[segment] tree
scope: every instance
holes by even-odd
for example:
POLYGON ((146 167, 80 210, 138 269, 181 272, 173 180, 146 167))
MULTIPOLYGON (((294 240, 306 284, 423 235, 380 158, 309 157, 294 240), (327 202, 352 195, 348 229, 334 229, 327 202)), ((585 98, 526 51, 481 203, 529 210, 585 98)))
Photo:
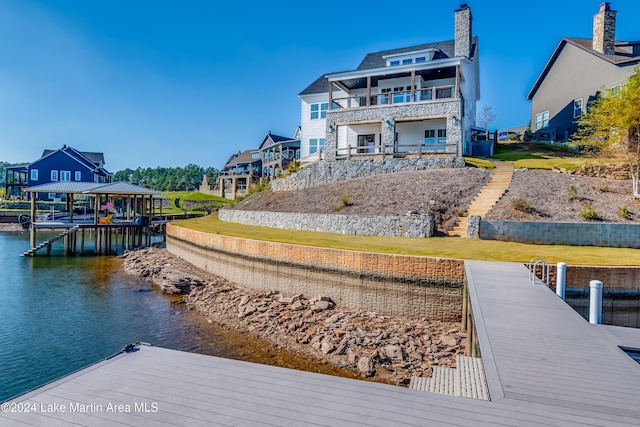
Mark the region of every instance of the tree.
POLYGON ((640 198, 640 161, 640 95, 640 67, 636 67, 634 74, 624 81, 619 90, 603 89, 595 100, 589 104, 587 112, 580 118, 578 131, 573 141, 582 145, 596 148, 605 154, 621 153, 630 169, 633 181, 633 193, 636 198, 640 198))
POLYGON ((484 105, 482 109, 477 116, 477 120, 478 126, 483 129, 487 129, 488 125, 496 120, 497 116, 492 112, 492 107, 484 105))

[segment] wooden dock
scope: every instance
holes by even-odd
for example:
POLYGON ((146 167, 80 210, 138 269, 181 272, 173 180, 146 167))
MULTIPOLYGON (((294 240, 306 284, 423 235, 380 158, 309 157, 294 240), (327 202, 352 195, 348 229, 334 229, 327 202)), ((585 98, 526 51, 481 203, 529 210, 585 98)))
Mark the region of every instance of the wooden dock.
POLYGON ((486 426, 506 425, 515 426, 582 426, 587 425, 640 426, 640 366, 618 347, 640 348, 640 330, 589 324, 545 286, 529 282, 527 269, 520 264, 466 262, 466 273, 475 333, 482 358, 491 401, 473 399, 219 358, 142 345, 9 401, 9 408, 34 408, 29 413, 0 411, 0 426, 91 425, 98 426, 118 424, 139 426, 174 425, 184 426, 213 425, 425 426, 430 425, 486 426), (65 412, 53 410, 65 407, 65 412))

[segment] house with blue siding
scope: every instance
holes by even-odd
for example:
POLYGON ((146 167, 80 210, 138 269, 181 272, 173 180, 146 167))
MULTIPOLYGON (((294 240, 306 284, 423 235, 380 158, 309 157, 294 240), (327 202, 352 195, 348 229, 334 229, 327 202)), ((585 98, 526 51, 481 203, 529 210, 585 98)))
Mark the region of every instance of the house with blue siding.
MULTIPOLYGON (((110 183, 113 175, 104 168, 104 153, 82 152, 66 145, 57 150, 45 150, 40 158, 28 166, 27 178, 29 187, 60 181, 102 183, 110 183)), ((47 193, 37 193, 37 200, 54 201, 61 201, 65 199, 65 194, 47 193)))

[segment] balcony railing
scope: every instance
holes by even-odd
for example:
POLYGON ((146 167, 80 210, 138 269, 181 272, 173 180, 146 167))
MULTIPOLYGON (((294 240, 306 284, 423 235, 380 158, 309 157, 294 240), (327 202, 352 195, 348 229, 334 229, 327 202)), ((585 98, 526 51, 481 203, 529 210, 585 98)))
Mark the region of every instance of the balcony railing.
POLYGON ((336 149, 336 159, 349 159, 353 157, 380 156, 383 158, 387 156, 392 157, 400 155, 414 155, 421 159, 423 156, 446 154, 454 154, 459 155, 458 148, 458 144, 446 144, 446 138, 425 138, 422 143, 412 144, 379 144, 372 146, 349 146, 336 149))
POLYGON ((333 97, 331 105, 331 109, 353 108, 357 108, 369 106, 386 105, 421 102, 436 101, 456 98, 455 93, 455 86, 443 86, 439 87, 434 87, 415 89, 412 97, 411 90, 368 95, 354 95, 339 98, 333 97), (369 103, 367 106, 367 99, 369 99, 369 103))

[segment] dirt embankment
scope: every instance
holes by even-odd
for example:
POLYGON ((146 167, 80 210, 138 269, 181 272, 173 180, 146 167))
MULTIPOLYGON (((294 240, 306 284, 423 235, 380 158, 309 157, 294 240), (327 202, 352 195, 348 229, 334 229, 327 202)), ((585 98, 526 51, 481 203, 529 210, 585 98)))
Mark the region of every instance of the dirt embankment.
POLYGON ((330 295, 282 295, 278 293, 263 293, 240 287, 222 278, 198 269, 161 248, 154 247, 125 253, 125 270, 155 283, 165 291, 185 294, 185 301, 189 308, 195 309, 210 320, 230 329, 253 335, 281 348, 308 356, 324 363, 358 373, 363 377, 395 384, 407 384, 412 376, 431 376, 433 366, 455 366, 455 355, 464 354, 467 333, 461 332, 459 323, 419 320, 383 316, 373 312, 351 310, 335 305, 330 295))

